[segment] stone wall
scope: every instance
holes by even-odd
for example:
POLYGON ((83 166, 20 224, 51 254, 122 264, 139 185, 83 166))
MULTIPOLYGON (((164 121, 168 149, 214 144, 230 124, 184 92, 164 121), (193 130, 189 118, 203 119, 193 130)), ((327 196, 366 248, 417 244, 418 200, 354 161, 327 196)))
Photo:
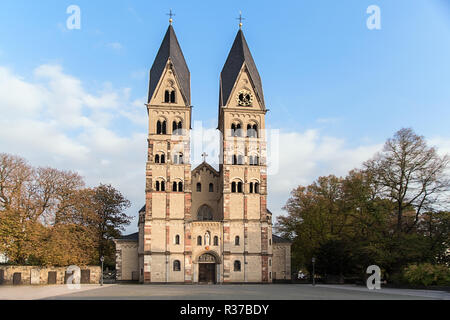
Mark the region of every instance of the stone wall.
POLYGON ((115 240, 116 248, 116 280, 122 281, 126 281, 139 280, 139 268, 138 245, 138 241, 122 240, 115 240))
POLYGON ((273 278, 275 280, 291 280, 291 243, 277 243, 273 245, 273 268, 272 266, 273 278))
MULTIPOLYGON (((0 266, 0 284, 7 285, 13 285, 14 274, 20 274, 20 285, 44 285, 49 284, 49 272, 56 272, 56 284, 65 284, 66 272, 69 268, 65 267, 49 267, 27 266, 0 266), (3 282, 1 277, 3 273, 3 282)), ((89 284, 96 284, 100 283, 101 275, 101 266, 87 266, 85 267, 80 267, 81 271, 80 273, 75 272, 73 277, 80 277, 82 272, 85 270, 90 270, 90 279, 89 284)))

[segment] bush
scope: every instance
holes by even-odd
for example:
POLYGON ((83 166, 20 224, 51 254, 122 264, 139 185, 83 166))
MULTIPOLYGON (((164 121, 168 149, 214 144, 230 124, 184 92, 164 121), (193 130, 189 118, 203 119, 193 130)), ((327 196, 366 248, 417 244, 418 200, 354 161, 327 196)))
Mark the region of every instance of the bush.
POLYGON ((422 264, 413 264, 404 269, 403 277, 409 284, 414 285, 421 285, 425 286, 436 285, 445 286, 450 285, 450 268, 445 265, 435 265, 428 263, 424 263, 422 264))

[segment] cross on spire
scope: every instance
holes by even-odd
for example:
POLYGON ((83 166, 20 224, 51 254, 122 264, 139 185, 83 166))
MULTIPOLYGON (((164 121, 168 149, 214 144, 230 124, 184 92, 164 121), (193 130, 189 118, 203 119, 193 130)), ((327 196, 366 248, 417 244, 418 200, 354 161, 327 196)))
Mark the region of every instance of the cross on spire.
POLYGON ((242 13, 240 10, 239 14, 239 18, 235 18, 240 21, 239 26, 241 29, 242 27, 242 21, 246 19, 242 17, 242 13))
POLYGON ((203 162, 206 162, 206 157, 209 155, 205 152, 203 152, 201 156, 203 157, 203 162))
POLYGON ((169 22, 171 25, 173 21, 172 17, 176 15, 172 12, 172 9, 169 10, 171 11, 167 14, 165 15, 168 15, 170 17, 169 22))

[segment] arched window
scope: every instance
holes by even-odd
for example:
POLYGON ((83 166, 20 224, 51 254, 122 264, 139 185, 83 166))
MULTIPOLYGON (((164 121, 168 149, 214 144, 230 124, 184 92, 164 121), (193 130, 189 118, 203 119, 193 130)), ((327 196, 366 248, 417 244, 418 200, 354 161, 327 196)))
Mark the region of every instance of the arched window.
POLYGON ((157 123, 157 131, 156 129, 157 134, 162 134, 162 125, 161 121, 158 120, 157 123))
POLYGON ((272 245, 272 241, 273 240, 269 239, 269 245, 272 245))
POLYGON ((257 182, 250 182, 249 187, 249 193, 259 193, 259 183, 257 182))
POLYGON ((232 165, 237 165, 238 160, 237 159, 237 155, 233 155, 232 158, 232 165))
POLYGON ((170 101, 171 103, 175 103, 176 101, 176 97, 175 90, 171 92, 170 95, 170 101))
POLYGON ((241 137, 241 124, 239 123, 233 123, 231 126, 231 136, 237 137, 241 137))
POLYGON ((259 165, 259 157, 255 155, 256 156, 250 156, 249 159, 249 165, 259 165))
POLYGON ((155 154, 155 163, 160 163, 160 157, 158 153, 156 156, 155 154))
POLYGON ((181 264, 179 260, 175 260, 173 263, 173 271, 181 271, 181 264))
POLYGON ((238 182, 232 182, 231 187, 231 192, 234 193, 243 193, 243 183, 240 181, 236 181, 238 182))
POLYGON ((174 181, 172 185, 172 191, 175 192, 182 192, 183 190, 183 183, 181 181, 179 182, 174 181))
POLYGON ((215 235, 213 245, 216 246, 218 246, 218 237, 216 236, 215 235))
POLYGON ((241 262, 237 260, 235 261, 234 262, 234 271, 236 272, 240 272, 241 270, 241 262))
POLYGON ((240 238, 241 237, 237 236, 235 238, 235 245, 238 246, 240 245, 240 238))
POLYGON ((165 163, 165 155, 163 154, 161 154, 160 159, 160 163, 163 164, 165 163))
POLYGON ((175 245, 179 245, 180 243, 180 237, 181 236, 177 235, 175 237, 175 245))
POLYGON ((237 191, 238 193, 242 193, 243 191, 243 184, 242 182, 238 182, 237 185, 237 191))
POLYGON ((165 181, 164 181, 161 179, 160 179, 155 182, 155 190, 158 191, 165 191, 165 181))
POLYGON ((244 156, 240 155, 238 155, 237 164, 239 165, 243 165, 244 163, 244 156))
POLYGON ((199 236, 197 238, 197 245, 201 246, 202 244, 202 238, 203 237, 199 236))
POLYGON ((257 138, 258 136, 258 128, 256 124, 248 124, 247 127, 247 137, 257 138))
POLYGON ((165 93, 164 98, 164 102, 166 103, 170 103, 170 94, 169 90, 166 90, 165 93))
POLYGON ((270 258, 269 261, 269 266, 272 266, 272 262, 270 258))
POLYGON ((236 135, 237 137, 241 137, 241 130, 242 132, 241 128, 241 124, 237 124, 236 127, 236 135))
POLYGON ((164 120, 158 120, 157 123, 157 134, 166 134, 167 130, 167 122, 164 120))
POLYGON ((201 183, 199 183, 201 182, 197 183, 196 188, 197 192, 201 192, 201 183))
POLYGON ((172 133, 175 135, 182 135, 182 127, 183 129, 182 121, 178 120, 174 120, 172 124, 172 133))
POLYGON ((214 187, 213 183, 210 183, 209 186, 209 192, 213 192, 214 191, 214 187))
POLYGON ((204 205, 200 207, 197 213, 197 220, 202 221, 211 221, 213 220, 213 216, 212 211, 210 207, 206 205, 204 205))

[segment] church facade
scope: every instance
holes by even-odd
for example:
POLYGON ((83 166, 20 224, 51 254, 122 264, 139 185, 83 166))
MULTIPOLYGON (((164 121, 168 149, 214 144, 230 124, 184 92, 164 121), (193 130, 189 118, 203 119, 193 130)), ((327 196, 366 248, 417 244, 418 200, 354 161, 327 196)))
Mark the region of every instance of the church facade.
POLYGON ((221 148, 218 171, 205 161, 192 171, 190 163, 190 134, 192 114, 190 84, 190 72, 171 23, 150 71, 149 90, 147 108, 149 120, 148 145, 148 157, 146 167, 145 205, 139 212, 138 232, 116 240, 116 280, 137 280, 143 283, 270 283, 278 279, 289 280, 291 276, 290 263, 290 243, 272 234, 272 215, 267 208, 267 177, 265 123, 266 108, 261 79, 241 28, 237 34, 220 76, 218 119, 218 129, 221 134, 221 148))

